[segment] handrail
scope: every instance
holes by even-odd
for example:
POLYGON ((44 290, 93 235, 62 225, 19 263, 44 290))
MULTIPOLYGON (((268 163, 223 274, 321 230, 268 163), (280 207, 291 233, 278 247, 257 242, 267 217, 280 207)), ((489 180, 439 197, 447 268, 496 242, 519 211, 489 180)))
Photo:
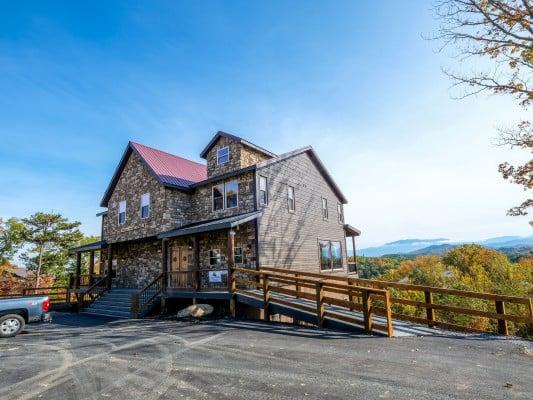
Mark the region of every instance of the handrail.
POLYGON ((322 327, 326 318, 336 319, 350 323, 363 326, 369 334, 376 330, 384 331, 390 338, 393 334, 392 319, 390 305, 390 296, 387 290, 330 282, 326 279, 310 279, 288 276, 282 273, 264 271, 241 268, 231 268, 229 289, 231 294, 240 293, 256 296, 255 288, 262 288, 264 319, 269 320, 271 303, 276 303, 309 312, 316 312, 317 326, 322 327), (316 302, 316 308, 290 301, 283 298, 273 297, 271 293, 277 293, 296 298, 303 298, 316 302), (344 313, 339 313, 337 308, 326 308, 326 304, 342 309, 357 310, 363 312, 363 319, 359 319, 356 315, 348 315, 344 313), (252 275, 260 278, 258 283, 238 277, 237 273, 252 275), (386 325, 374 323, 372 318, 373 314, 385 316, 386 325), (376 310, 372 303, 373 297, 384 302, 384 309, 376 310), (252 291, 244 289, 237 288, 237 283, 255 287, 252 291), (339 293, 348 296, 348 300, 332 297, 339 293), (314 288, 313 292, 300 292, 301 287, 314 288), (362 296, 362 304, 354 302, 354 296, 362 296), (287 288, 287 286, 294 286, 295 290, 287 288), (286 286, 274 285, 278 283, 286 286))
POLYGON ((104 293, 109 290, 107 282, 109 278, 109 275, 106 275, 97 281, 84 291, 79 294, 79 308, 84 308, 98 298, 104 293), (98 291, 95 289, 100 289, 98 291))
MULTIPOLYGON (((491 319, 497 321, 497 333, 504 335, 509 335, 508 322, 521 323, 533 326, 533 302, 531 298, 463 290, 394 282, 357 278, 352 277, 281 269, 266 267, 261 267, 257 273, 264 271, 269 271, 280 274, 285 277, 291 275, 333 281, 341 281, 353 285, 361 285, 388 290, 392 289, 409 292, 418 292, 419 296, 423 297, 422 301, 410 298, 390 297, 390 302, 395 305, 395 312, 391 314, 395 319, 426 324, 431 327, 439 327, 470 332, 492 332, 492 330, 480 329, 436 319, 435 310, 454 315, 465 315, 491 319), (459 306, 450 301, 438 303, 434 301, 433 294, 442 295, 447 295, 465 298, 470 298, 494 302, 495 311, 489 311, 485 309, 476 309, 459 306), (518 315, 506 312, 505 303, 525 306, 527 315, 518 315), (418 316, 408 315, 401 312, 401 305, 413 306, 416 310, 425 311, 425 318, 418 316)), ((378 310, 383 309, 377 306, 378 310)))
POLYGON ((131 317, 136 318, 143 315, 147 311, 148 307, 157 296, 162 292, 164 284, 163 285, 164 279, 166 274, 162 272, 155 278, 144 287, 137 293, 132 293, 131 310, 131 317))

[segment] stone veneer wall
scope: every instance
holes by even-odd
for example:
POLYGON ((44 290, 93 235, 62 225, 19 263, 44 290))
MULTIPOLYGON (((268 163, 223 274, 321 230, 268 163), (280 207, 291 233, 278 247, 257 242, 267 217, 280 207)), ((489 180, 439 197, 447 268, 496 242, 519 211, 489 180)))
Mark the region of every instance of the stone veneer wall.
POLYGON ((226 181, 234 179, 238 179, 238 207, 223 210, 213 211, 212 204, 212 188, 217 184, 224 182, 224 180, 211 183, 207 185, 197 188, 195 192, 191 197, 191 207, 188 214, 188 218, 190 222, 214 219, 251 212, 255 210, 255 199, 254 194, 255 188, 253 172, 247 172, 236 177, 227 179, 226 181))
POLYGON ((179 190, 167 188, 160 184, 137 155, 132 152, 115 187, 108 204, 108 213, 103 222, 103 237, 107 242, 112 243, 153 236, 159 233, 182 225, 188 221, 190 205, 190 195, 179 190), (150 193, 150 216, 144 220, 140 218, 140 200, 143 193, 150 193), (122 225, 118 224, 119 201, 126 200, 126 223, 122 225))
POLYGON ((270 157, 256 150, 242 144, 235 140, 222 136, 217 141, 206 156, 208 177, 210 177, 226 173, 249 166, 270 158, 270 157), (224 147, 229 147, 229 161, 222 165, 217 165, 217 150, 224 147))
MULTIPOLYGON (((200 255, 200 269, 217 270, 224 270, 228 268, 227 258, 228 234, 228 230, 217 231, 206 233, 199 235, 200 255), (215 249, 220 249, 222 256, 222 263, 216 266, 209 266, 209 251, 215 249)), ((236 265, 243 268, 256 268, 255 224, 255 220, 242 225, 235 229, 235 248, 241 247, 243 250, 243 263, 236 265)), ((171 253, 171 247, 189 244, 188 238, 180 237, 169 240, 169 252, 171 253)), ((208 272, 201 273, 202 282, 202 286, 206 287, 208 280, 208 272)))
MULTIPOLYGON (((152 240, 152 241, 129 243, 121 243, 113 245, 113 253, 112 257, 113 269, 115 273, 113 280, 113 287, 142 288, 157 276, 161 271, 161 240, 152 240)), ((102 263, 107 266, 107 252, 104 251, 102 255, 102 263)))

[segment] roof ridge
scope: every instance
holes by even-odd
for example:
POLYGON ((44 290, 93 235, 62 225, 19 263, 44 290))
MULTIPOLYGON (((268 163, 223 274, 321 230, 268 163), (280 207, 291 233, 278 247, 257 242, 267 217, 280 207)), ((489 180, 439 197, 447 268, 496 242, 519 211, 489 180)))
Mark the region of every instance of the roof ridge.
POLYGON ((200 166, 207 167, 206 164, 186 158, 185 157, 174 154, 167 151, 161 150, 154 147, 148 146, 141 143, 133 142, 135 141, 131 141, 129 142, 133 145, 137 145, 166 154, 189 162, 194 163, 200 166))

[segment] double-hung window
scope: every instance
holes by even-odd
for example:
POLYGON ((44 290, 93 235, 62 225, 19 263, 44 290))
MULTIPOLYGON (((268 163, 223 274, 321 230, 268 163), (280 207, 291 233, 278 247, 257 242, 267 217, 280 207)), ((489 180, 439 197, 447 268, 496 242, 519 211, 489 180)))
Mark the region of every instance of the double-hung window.
POLYGON ((217 150, 217 165, 222 165, 228 162, 229 160, 229 147, 226 146, 217 150))
POLYGON ((266 206, 268 203, 267 179, 266 177, 260 176, 259 177, 259 205, 262 206, 266 206))
POLYGON ((322 215, 324 220, 327 220, 328 218, 328 206, 327 199, 323 198, 322 199, 322 215))
POLYGON ((287 186, 287 197, 288 211, 290 212, 294 212, 295 210, 295 200, 294 187, 290 186, 287 186))
POLYGON ((222 259, 220 250, 218 249, 213 249, 209 251, 209 265, 211 266, 215 266, 221 264, 222 259))
POLYGON ((238 180, 232 180, 226 182, 215 185, 212 189, 212 205, 213 211, 235 208, 238 206, 238 180))
POLYGON ((146 194, 141 195, 141 219, 145 219, 149 217, 150 213, 150 194, 148 193, 144 193, 146 194))
POLYGON ((243 262, 243 254, 242 247, 238 247, 234 249, 234 263, 237 264, 242 264, 243 262))
POLYGON ((325 270, 329 270, 342 269, 342 253, 341 242, 338 241, 320 240, 319 243, 320 269, 324 271, 325 270))
POLYGON ((126 201, 124 200, 125 201, 121 201, 120 200, 119 205, 118 222, 120 225, 125 224, 126 220, 126 201))
POLYGON ((234 208, 238 206, 238 184, 237 180, 232 180, 225 183, 225 190, 226 208, 234 208))
POLYGON ((224 209, 224 186, 223 184, 219 184, 214 186, 213 185, 212 194, 212 198, 213 210, 215 211, 224 209))
POLYGON ((343 207, 341 203, 338 203, 337 206, 338 217, 338 221, 339 223, 343 223, 344 222, 343 207))

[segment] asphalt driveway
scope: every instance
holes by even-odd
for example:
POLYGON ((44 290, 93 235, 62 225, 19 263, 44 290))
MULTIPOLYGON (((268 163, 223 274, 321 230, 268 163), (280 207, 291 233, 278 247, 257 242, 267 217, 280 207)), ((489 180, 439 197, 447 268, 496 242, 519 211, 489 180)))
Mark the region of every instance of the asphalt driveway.
POLYGON ((529 342, 476 336, 414 337, 389 339, 256 322, 221 320, 198 323, 169 321, 118 321, 81 315, 56 313, 52 324, 28 327, 27 332, 15 338, 0 340, 0 399, 9 399, 193 399, 343 399, 348 398, 389 399, 531 399, 533 391, 533 347, 529 342))

